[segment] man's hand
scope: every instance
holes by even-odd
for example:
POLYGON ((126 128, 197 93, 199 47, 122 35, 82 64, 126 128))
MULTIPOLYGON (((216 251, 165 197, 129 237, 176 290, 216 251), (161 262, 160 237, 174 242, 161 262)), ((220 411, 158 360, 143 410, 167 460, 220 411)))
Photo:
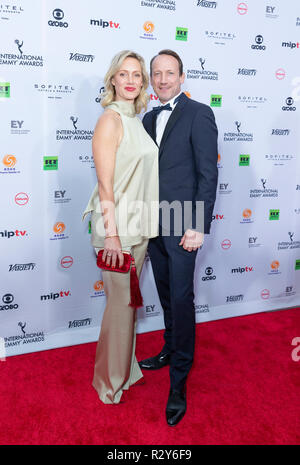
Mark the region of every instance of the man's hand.
POLYGON ((204 239, 204 233, 202 233, 188 229, 183 236, 179 244, 181 246, 186 250, 190 252, 196 250, 202 246, 204 239))

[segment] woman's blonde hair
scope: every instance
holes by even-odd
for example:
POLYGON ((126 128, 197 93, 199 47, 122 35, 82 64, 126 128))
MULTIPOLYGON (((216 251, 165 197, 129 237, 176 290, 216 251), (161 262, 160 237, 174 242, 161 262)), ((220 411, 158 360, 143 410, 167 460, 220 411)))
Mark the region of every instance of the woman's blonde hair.
POLYGON ((140 93, 135 100, 135 109, 136 113, 140 113, 142 109, 147 110, 147 105, 149 97, 146 91, 148 87, 149 83, 149 78, 148 74, 146 70, 144 59, 140 55, 135 52, 128 50, 124 50, 115 55, 105 76, 104 79, 105 90, 101 97, 101 105, 105 107, 115 100, 115 89, 112 83, 112 79, 116 73, 121 68, 123 61, 127 58, 134 58, 139 61, 141 67, 143 83, 140 93))

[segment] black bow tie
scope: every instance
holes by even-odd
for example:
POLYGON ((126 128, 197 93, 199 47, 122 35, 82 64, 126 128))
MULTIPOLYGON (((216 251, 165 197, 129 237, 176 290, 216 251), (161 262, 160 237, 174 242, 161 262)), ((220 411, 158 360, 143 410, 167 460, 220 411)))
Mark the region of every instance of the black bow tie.
MULTIPOLYGON (((168 105, 153 107, 153 109, 156 113, 157 115, 162 111, 164 110, 171 111, 173 110, 170 104, 171 103, 166 104, 168 105)), ((180 95, 174 100, 173 106, 174 105, 179 101, 180 95)))
POLYGON ((172 108, 169 102, 167 105, 154 107, 153 109, 156 113, 158 115, 161 111, 165 110, 170 111, 172 111, 172 108))

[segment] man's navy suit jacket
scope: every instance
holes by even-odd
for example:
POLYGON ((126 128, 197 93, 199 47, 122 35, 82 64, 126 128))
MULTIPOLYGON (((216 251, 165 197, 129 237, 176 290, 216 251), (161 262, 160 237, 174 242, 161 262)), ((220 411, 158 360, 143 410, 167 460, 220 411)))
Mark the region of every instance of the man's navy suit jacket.
MULTIPOLYGON (((218 132, 213 112, 209 106, 189 99, 183 92, 168 121, 162 138, 159 150, 159 202, 166 201, 171 203, 177 199, 183 208, 184 201, 192 201, 192 221, 188 225, 182 223, 181 236, 187 228, 196 229, 200 232, 209 234, 215 200, 218 176, 217 161, 218 154, 217 143, 218 132), (196 228, 196 201, 204 201, 204 226, 196 228)), ((152 110, 144 115, 143 125, 156 144, 156 121, 157 113, 152 110)), ((160 225, 162 220, 160 211, 160 225)), ((171 233, 173 228, 171 220, 171 233)))

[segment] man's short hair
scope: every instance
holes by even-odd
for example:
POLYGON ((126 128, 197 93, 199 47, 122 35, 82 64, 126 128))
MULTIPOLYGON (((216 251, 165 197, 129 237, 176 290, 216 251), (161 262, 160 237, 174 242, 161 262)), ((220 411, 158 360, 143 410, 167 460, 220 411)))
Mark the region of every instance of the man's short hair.
POLYGON ((155 58, 160 55, 167 55, 172 56, 177 60, 179 67, 179 75, 182 76, 183 72, 183 65, 182 61, 180 57, 175 51, 169 49, 166 49, 162 50, 156 55, 151 59, 150 64, 150 76, 152 76, 152 64, 155 58))

